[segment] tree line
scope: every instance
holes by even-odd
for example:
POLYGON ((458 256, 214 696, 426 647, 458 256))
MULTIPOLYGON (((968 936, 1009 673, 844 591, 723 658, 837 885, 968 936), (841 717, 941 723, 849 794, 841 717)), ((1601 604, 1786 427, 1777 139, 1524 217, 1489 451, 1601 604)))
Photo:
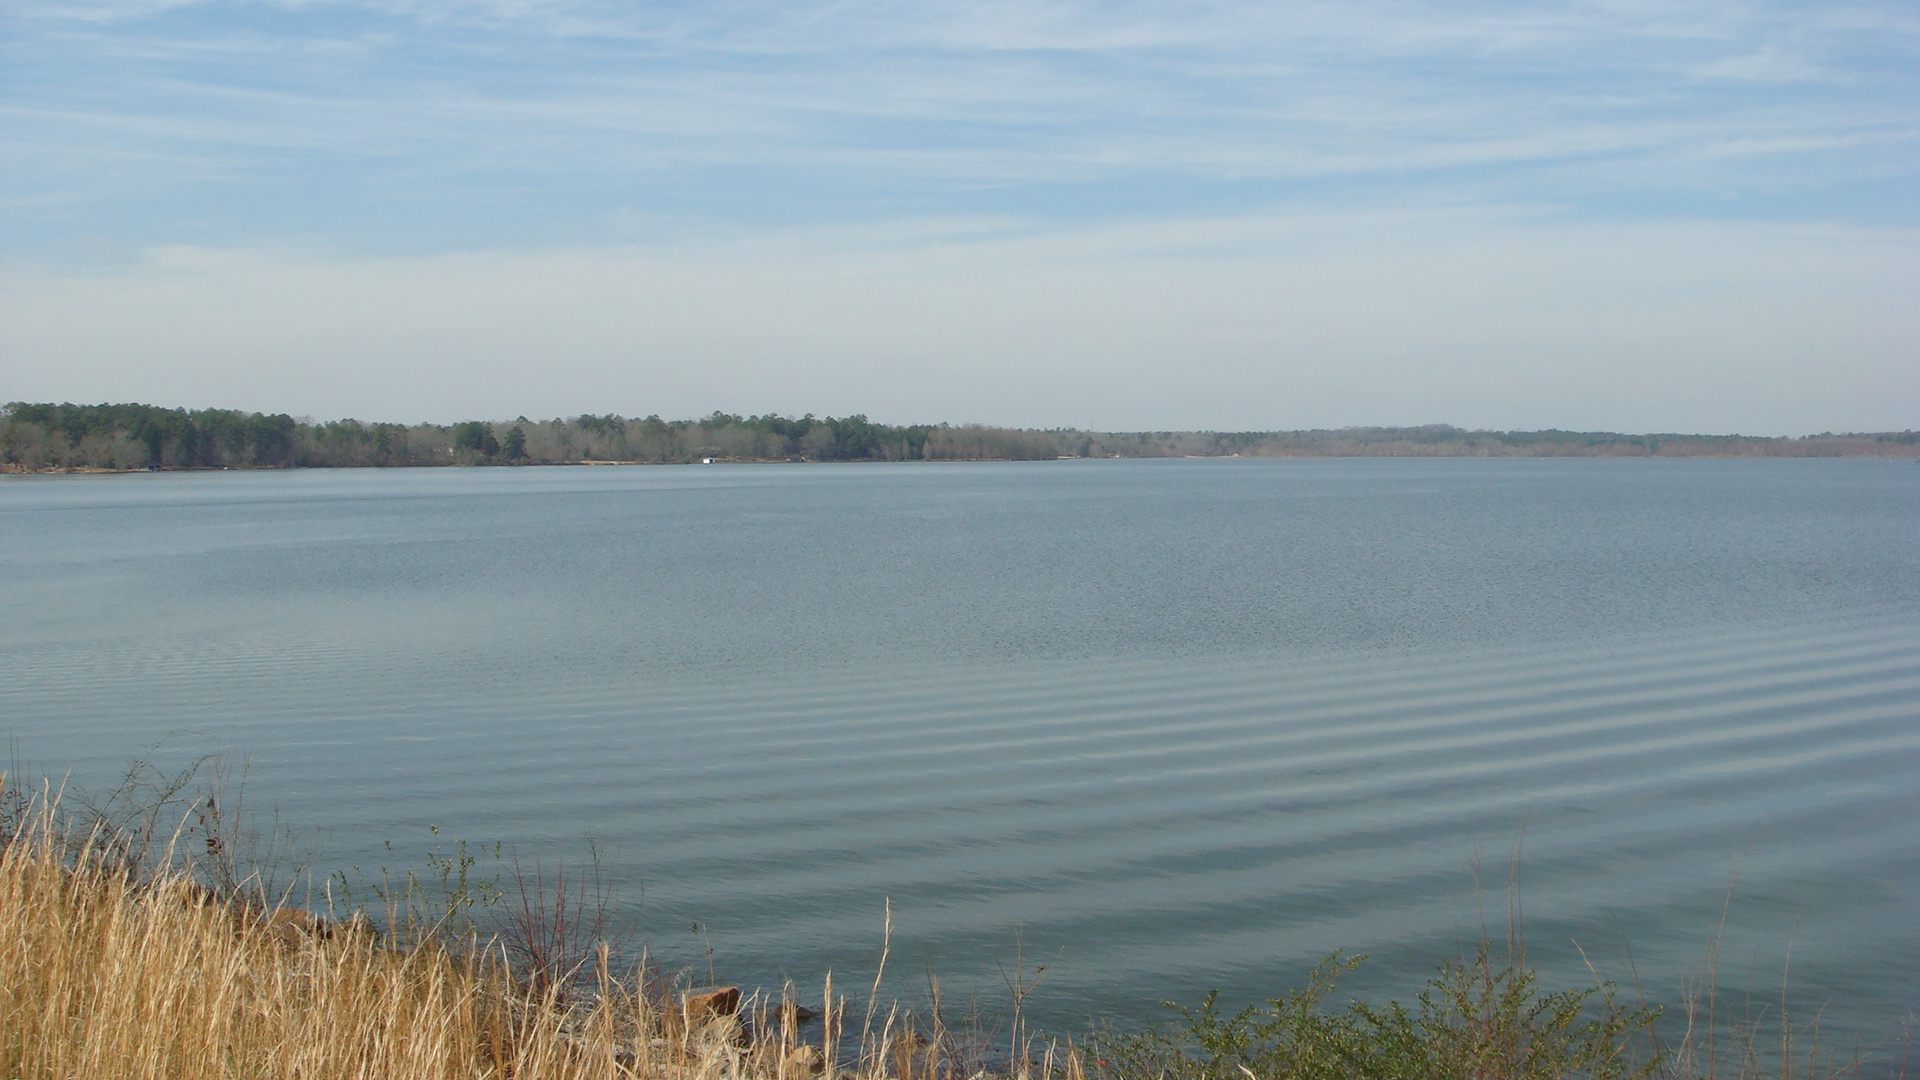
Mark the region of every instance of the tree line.
POLYGON ((1095 432, 1076 429, 1025 429, 949 424, 887 425, 858 414, 845 417, 713 414, 689 421, 588 414, 543 420, 469 420, 447 425, 297 419, 288 415, 213 409, 190 410, 139 404, 84 405, 16 402, 0 408, 0 467, 6 470, 349 467, 753 461, 1046 460, 1062 457, 1391 456, 1920 456, 1920 432, 1813 434, 1799 438, 1560 431, 1477 431, 1442 425, 1274 431, 1095 432))
POLYGON ((838 417, 714 414, 694 421, 589 414, 535 421, 522 416, 512 421, 467 420, 448 425, 365 422, 355 419, 320 421, 219 409, 190 410, 139 404, 83 405, 15 402, 0 409, 0 464, 14 470, 77 469, 361 467, 500 464, 679 463, 709 460, 796 461, 1037 460, 1060 457, 1059 440, 1047 433, 972 425, 927 424, 900 426, 875 423, 863 415, 838 417))

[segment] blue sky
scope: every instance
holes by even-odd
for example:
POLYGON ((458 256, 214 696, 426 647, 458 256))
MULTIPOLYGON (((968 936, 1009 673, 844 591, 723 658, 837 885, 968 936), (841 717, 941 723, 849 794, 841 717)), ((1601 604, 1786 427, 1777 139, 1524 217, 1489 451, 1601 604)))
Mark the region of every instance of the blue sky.
POLYGON ((0 15, 0 397, 141 401, 409 420, 583 412, 864 411, 878 419, 1120 427, 1252 428, 1407 423, 1784 433, 1916 427, 1920 387, 1920 11, 1910 3, 1241 4, 803 2, 759 5, 493 0, 383 3, 12 0, 0 15))

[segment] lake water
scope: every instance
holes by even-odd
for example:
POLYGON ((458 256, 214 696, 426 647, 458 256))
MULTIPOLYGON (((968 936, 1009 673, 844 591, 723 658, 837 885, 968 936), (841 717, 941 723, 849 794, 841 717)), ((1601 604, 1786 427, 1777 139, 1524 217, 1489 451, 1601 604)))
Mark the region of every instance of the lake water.
POLYGON ((1584 963, 1673 1002, 1722 932, 1722 991, 1776 1002, 1787 957, 1795 1003, 1828 1005, 1828 1045, 1885 1052, 1920 1006, 1920 466, 1877 460, 1178 460, 1033 463, 393 470, 0 479, 0 723, 33 764, 96 788, 132 755, 159 741, 169 762, 213 749, 250 757, 249 799, 275 808, 324 867, 409 868, 440 838, 500 841, 551 861, 597 846, 654 954, 751 984, 869 981, 892 900, 894 992, 912 1000, 935 970, 949 999, 1004 1005, 1015 952, 1049 970, 1028 1006, 1047 1027, 1072 1032, 1098 1014, 1137 1024, 1217 986, 1235 1001, 1279 994, 1336 947, 1372 953, 1351 991, 1408 995, 1436 962, 1505 927, 1510 857, 1516 846, 1531 957, 1555 984, 1591 980, 1584 963))

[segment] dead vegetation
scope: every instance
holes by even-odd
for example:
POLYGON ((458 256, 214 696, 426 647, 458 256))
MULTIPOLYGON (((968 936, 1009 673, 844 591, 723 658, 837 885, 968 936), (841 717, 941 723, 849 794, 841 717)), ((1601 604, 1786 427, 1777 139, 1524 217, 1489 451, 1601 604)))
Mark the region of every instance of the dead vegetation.
POLYGON ((1687 1000, 1680 1039, 1662 1043, 1655 1008, 1617 1003, 1612 987, 1543 992, 1518 952, 1448 964, 1412 1004, 1330 1006, 1334 978, 1355 961, 1330 960, 1293 994, 1227 1016, 1210 996, 1169 1029, 1096 1034, 1079 1046, 1031 1034, 1020 1013, 1030 982, 1015 980, 1012 1026, 993 1037, 945 1026, 934 979, 931 1008, 917 1014, 881 998, 888 948, 861 1003, 826 980, 811 1008, 791 984, 774 994, 743 994, 738 987, 689 988, 641 962, 624 962, 602 935, 606 896, 591 876, 518 865, 504 932, 484 936, 450 904, 423 903, 413 878, 379 923, 361 911, 333 920, 287 904, 234 856, 232 816, 197 798, 168 833, 148 802, 116 819, 60 813, 59 793, 12 788, 0 777, 0 1076, 10 1080, 270 1080, 575 1080, 1496 1080, 1761 1080, 1828 1080, 1867 1073, 1819 1049, 1818 1026, 1789 1022, 1783 998, 1778 1016, 1720 1016, 1711 983, 1687 1000))
MULTIPOLYGON (((953 1079, 980 1071, 952 1034, 871 998, 860 1012, 826 982, 822 1007, 803 1007, 793 986, 778 996, 742 995, 738 987, 692 990, 672 984, 642 962, 625 971, 604 941, 584 957, 570 950, 583 908, 580 880, 544 872, 524 876, 522 918, 547 917, 513 948, 465 929, 379 929, 364 915, 333 921, 298 908, 263 901, 254 881, 223 889, 197 881, 175 833, 155 857, 130 858, 140 841, 110 835, 96 823, 77 836, 51 791, 28 798, 0 786, 11 824, 0 865, 0 1075, 17 1080, 211 1078, 421 1080, 498 1078, 700 1080, 953 1079)), ((1071 1058, 1042 1053, 1014 1075, 1075 1069, 1071 1058)))

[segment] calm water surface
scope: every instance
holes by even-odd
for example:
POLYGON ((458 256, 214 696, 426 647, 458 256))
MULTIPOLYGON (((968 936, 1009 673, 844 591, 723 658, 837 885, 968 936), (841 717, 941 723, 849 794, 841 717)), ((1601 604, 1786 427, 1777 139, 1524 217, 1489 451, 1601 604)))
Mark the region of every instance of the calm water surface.
POLYGON ((1351 990, 1406 994, 1436 961, 1505 926, 1509 856, 1517 844, 1531 956, 1555 982, 1589 979, 1580 950, 1602 971, 1667 1000, 1703 968, 1726 907, 1721 984, 1776 998, 1786 956, 1800 1002, 1830 1002, 1829 1041, 1883 1051, 1920 1005, 1920 467, 1885 461, 1225 461, 358 471, 12 478, 0 482, 0 721, 32 763, 96 788, 133 754, 163 739, 169 761, 216 749, 251 757, 250 798, 277 808, 325 867, 417 868, 438 835, 502 842, 553 860, 598 846, 655 954, 753 984, 870 979, 890 897, 898 994, 915 997, 931 967, 949 996, 1003 1005, 1016 948, 1049 971, 1031 1006, 1055 1029, 1075 1030, 1094 1014, 1146 1022, 1162 997, 1277 995, 1335 947, 1373 953, 1351 990))

